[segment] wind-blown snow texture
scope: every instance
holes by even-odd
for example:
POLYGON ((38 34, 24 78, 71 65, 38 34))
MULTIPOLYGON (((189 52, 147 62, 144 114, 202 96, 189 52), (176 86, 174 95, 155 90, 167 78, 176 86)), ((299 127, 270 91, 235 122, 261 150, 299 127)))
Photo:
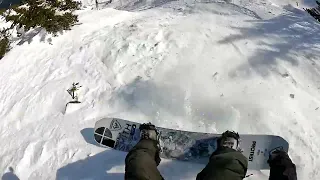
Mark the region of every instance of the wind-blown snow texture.
MULTIPOLYGON (((289 154, 297 166, 299 180, 319 179, 320 175, 320 133, 320 63, 319 59, 320 51, 319 23, 301 9, 306 3, 301 3, 297 6, 294 1, 278 3, 274 0, 236 0, 232 3, 219 2, 171 1, 160 0, 152 1, 123 0, 99 4, 99 10, 95 10, 94 0, 83 0, 86 9, 78 11, 80 24, 56 37, 51 37, 40 29, 33 30, 17 41, 13 48, 0 62, 0 175, 7 179, 14 178, 38 180, 47 179, 123 179, 125 153, 97 147, 92 138, 92 131, 95 121, 103 117, 117 117, 140 122, 151 122, 159 126, 194 131, 220 133, 227 129, 235 130, 241 133, 272 134, 283 136, 290 144, 289 154), (66 91, 74 81, 82 85, 79 95, 80 105, 71 111, 65 112, 65 104, 71 99, 66 91)), ((167 160, 163 160, 159 168, 165 179, 195 179, 196 174, 202 169, 203 165, 167 160)), ((247 179, 253 180, 267 180, 269 171, 249 171, 255 174, 247 179)))

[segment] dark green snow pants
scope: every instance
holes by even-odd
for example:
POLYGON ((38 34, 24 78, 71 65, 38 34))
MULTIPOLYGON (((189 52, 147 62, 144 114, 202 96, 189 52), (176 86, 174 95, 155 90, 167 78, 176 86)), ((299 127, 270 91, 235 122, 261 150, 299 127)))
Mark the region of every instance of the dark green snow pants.
POLYGON ((214 152, 211 156, 208 163, 204 169, 198 174, 196 180, 241 180, 245 178, 247 170, 248 165, 248 161, 247 159, 242 153, 230 148, 221 148, 214 152))
POLYGON ((152 140, 144 139, 142 139, 127 155, 125 161, 125 180, 163 180, 163 178, 157 168, 160 162, 159 153, 156 142, 152 140))
MULTIPOLYGON (((229 148, 225 148, 215 151, 211 156, 209 162, 206 166, 197 176, 197 180, 241 180, 245 177, 247 169, 248 163, 247 158, 241 153, 229 148)), ((125 161, 126 166, 125 169, 125 180, 163 180, 163 178, 157 168, 157 167, 160 162, 158 158, 156 142, 149 140, 141 140, 128 154, 125 161)))

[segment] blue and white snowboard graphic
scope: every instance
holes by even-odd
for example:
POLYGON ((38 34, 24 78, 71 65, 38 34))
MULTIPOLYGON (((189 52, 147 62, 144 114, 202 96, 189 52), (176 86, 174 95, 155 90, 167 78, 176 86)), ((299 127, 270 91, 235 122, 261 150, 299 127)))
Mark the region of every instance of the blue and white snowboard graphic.
MULTIPOLYGON (((222 134, 215 134, 183 131, 158 127, 157 128, 160 133, 161 157, 168 159, 173 159, 192 162, 196 163, 207 164, 208 161, 211 154, 216 150, 217 144, 216 140, 222 134)), ((94 132, 94 138, 97 143, 104 147, 110 147, 114 149, 127 152, 139 141, 140 137, 139 123, 116 118, 105 118, 96 122, 94 132)), ((242 152, 248 159, 248 168, 256 170, 269 169, 267 162, 270 153, 278 148, 288 152, 289 145, 288 142, 281 137, 270 135, 258 135, 240 134, 241 141, 240 146, 242 152)))

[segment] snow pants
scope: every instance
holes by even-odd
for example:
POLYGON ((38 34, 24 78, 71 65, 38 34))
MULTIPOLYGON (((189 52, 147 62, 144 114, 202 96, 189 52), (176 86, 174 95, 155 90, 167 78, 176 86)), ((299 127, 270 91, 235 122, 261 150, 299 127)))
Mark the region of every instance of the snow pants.
MULTIPOLYGON (((157 168, 160 162, 159 151, 157 147, 156 142, 152 140, 148 140, 144 139, 139 142, 128 154, 125 161, 125 180, 164 180, 157 168)), ((229 148, 224 148, 216 151, 210 156, 209 162, 206 166, 197 176, 197 180, 241 180, 245 177, 247 169, 248 163, 247 158, 239 152, 229 148)))
POLYGON ((162 180, 164 179, 161 175, 157 168, 160 162, 159 151, 157 147, 157 142, 147 139, 142 139, 135 146, 127 155, 125 161, 125 180, 162 180))

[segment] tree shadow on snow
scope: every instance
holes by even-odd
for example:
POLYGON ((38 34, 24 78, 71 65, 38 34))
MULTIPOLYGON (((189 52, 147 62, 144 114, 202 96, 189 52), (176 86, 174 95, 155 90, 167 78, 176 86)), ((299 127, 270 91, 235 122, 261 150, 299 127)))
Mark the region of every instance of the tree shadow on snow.
POLYGON ((250 77, 252 70, 262 76, 266 76, 270 74, 270 71, 274 71, 274 68, 278 65, 279 61, 286 61, 295 66, 300 65, 296 58, 303 56, 313 62, 312 58, 317 59, 310 51, 319 51, 319 47, 316 46, 320 43, 319 31, 320 33, 320 24, 306 13, 306 12, 296 9, 289 5, 284 8, 288 11, 288 13, 280 15, 274 18, 267 20, 248 20, 247 22, 253 23, 254 27, 245 28, 241 27, 232 27, 241 33, 231 35, 219 41, 220 44, 226 44, 248 39, 253 40, 259 40, 259 46, 247 61, 249 62, 239 66, 230 73, 230 77, 234 77, 238 76, 238 73, 246 77, 250 77), (265 41, 269 36, 272 41, 265 41))
MULTIPOLYGON (((47 32, 44 28, 38 27, 22 34, 21 36, 12 38, 13 41, 20 41, 16 44, 18 45, 22 45, 27 42, 28 42, 28 44, 32 43, 34 37, 38 35, 40 36, 40 42, 44 42, 47 41, 50 45, 52 40, 51 38, 47 38, 48 33, 47 32)), ((59 31, 60 34, 63 35, 63 31, 59 31)))
POLYGON ((28 44, 30 44, 35 36, 39 34, 40 36, 40 42, 44 42, 46 39, 47 33, 43 28, 39 27, 35 28, 23 34, 19 37, 16 37, 11 40, 16 41, 20 41, 16 44, 18 45, 22 45, 26 42, 28 42, 28 44))
POLYGON ((81 160, 69 164, 57 170, 56 176, 56 180, 77 179, 89 179, 93 180, 108 179, 123 179, 124 175, 122 172, 120 173, 109 172, 113 167, 122 166, 124 165, 124 159, 126 153, 114 150, 107 150, 99 153, 93 156, 90 156, 85 159, 81 160))

